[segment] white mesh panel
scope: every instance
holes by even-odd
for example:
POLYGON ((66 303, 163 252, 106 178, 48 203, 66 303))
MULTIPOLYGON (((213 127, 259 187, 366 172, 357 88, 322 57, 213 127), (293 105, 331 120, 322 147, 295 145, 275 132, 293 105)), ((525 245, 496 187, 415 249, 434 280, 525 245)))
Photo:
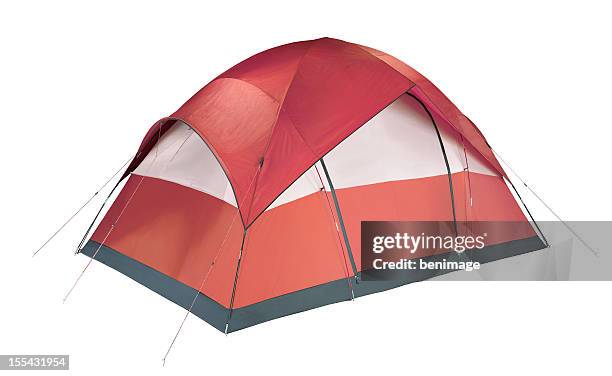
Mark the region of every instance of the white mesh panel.
POLYGON ((267 209, 267 211, 276 207, 316 192, 322 189, 321 182, 326 180, 322 174, 320 179, 316 169, 318 169, 319 173, 323 174, 321 167, 317 161, 316 167, 312 167, 301 176, 274 201, 267 209))
POLYGON ((218 162, 208 147, 199 136, 187 125, 179 121, 168 130, 136 169, 134 173, 139 175, 157 178, 176 183, 208 194, 225 201, 231 205, 236 206, 235 198, 230 183, 218 162))
MULTIPOLYGON (((334 185, 337 189, 383 182, 394 181, 446 174, 447 172, 436 133, 429 117, 419 102, 407 95, 403 95, 335 148, 323 158, 333 172, 332 177, 334 185)), ((462 155, 453 152, 449 160, 450 164, 462 170, 462 155)))
MULTIPOLYGON (((466 143, 464 148, 464 142, 462 142, 460 134, 445 121, 433 113, 434 119, 441 134, 451 171, 453 173, 462 171, 466 166, 466 154, 469 167, 469 171, 488 175, 499 176, 499 174, 492 169, 487 161, 476 151, 470 145, 466 143)), ((430 121, 430 128, 432 126, 430 121)))

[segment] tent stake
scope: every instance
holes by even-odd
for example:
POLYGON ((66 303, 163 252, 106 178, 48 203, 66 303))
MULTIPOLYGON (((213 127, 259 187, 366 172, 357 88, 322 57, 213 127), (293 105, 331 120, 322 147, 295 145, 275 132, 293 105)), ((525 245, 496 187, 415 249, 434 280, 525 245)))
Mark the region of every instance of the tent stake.
POLYGON ((99 193, 103 189, 107 186, 118 173, 122 171, 125 166, 134 158, 130 157, 104 184, 98 188, 94 194, 75 212, 44 242, 32 255, 32 257, 36 256, 63 228, 85 208, 99 193))

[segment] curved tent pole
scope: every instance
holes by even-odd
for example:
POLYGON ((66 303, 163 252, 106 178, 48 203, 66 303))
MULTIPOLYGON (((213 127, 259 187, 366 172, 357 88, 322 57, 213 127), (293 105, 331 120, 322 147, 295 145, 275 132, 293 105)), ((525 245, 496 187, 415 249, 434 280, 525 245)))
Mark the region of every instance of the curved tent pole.
POLYGON ((533 216, 513 183, 509 178, 505 178, 505 179, 511 186, 525 209, 542 238, 546 246, 546 247, 550 247, 550 245, 542 230, 540 228, 538 224, 535 220, 533 216))
MULTIPOLYGON (((340 246, 340 250, 342 254, 344 261, 344 269, 347 281, 351 294, 351 300, 355 299, 354 291, 350 276, 348 272, 348 267, 344 247, 342 244, 342 240, 340 237, 340 229, 336 220, 336 216, 334 215, 333 210, 326 191, 325 190, 325 186, 320 173, 315 163, 314 167, 320 182, 321 182, 321 190, 325 196, 326 202, 336 229, 336 232, 340 246)), ((355 278, 358 276, 355 274, 355 278)))
MULTIPOLYGON (((211 146, 208 143, 191 125, 184 121, 179 119, 174 119, 186 125, 199 137, 209 150, 217 162, 224 173, 228 183, 232 189, 236 203, 236 211, 226 232, 223 240, 215 256, 209 266, 207 271, 201 281, 200 286, 193 298, 189 308, 186 312, 162 360, 162 366, 165 366, 165 362, 171 351, 187 319, 192 312, 198 298, 202 294, 202 290, 219 257, 222 255, 225 243, 229 237, 230 232, 233 227, 237 217, 240 217, 240 220, 243 227, 243 238, 240 253, 240 259, 242 255, 242 248, 244 244, 244 238, 246 235, 246 231, 240 210, 240 206, 238 203, 238 199, 235 194, 235 191, 227 173, 217 157, 211 146)), ((238 271, 237 269, 232 296, 232 307, 233 305, 233 298, 237 279, 238 271)), ((256 178, 257 174, 256 173, 251 182, 247 191, 251 189, 256 178)), ((226 332, 228 326, 229 320, 226 324, 226 332)), ((175 155, 178 153, 178 149, 175 155)))
MULTIPOLYGON (((225 328, 225 334, 228 335, 229 324, 233 313, 233 309, 234 301, 240 269, 243 253, 248 227, 244 226, 244 222, 242 222, 243 226, 243 234, 237 262, 236 270, 230 300, 230 304, 227 317, 225 328)), ((258 168, 251 181, 247 190, 247 192, 250 192, 251 188, 255 189, 254 185, 258 179, 260 173, 263 165, 263 159, 261 159, 258 168)), ((238 198, 236 198, 237 207, 239 211, 241 206, 238 201, 238 198)))
POLYGON ((458 230, 457 225, 455 205, 454 192, 452 181, 451 171, 450 166, 444 145, 442 138, 437 125, 431 113, 424 103, 420 100, 413 94, 407 91, 406 94, 415 99, 422 107, 425 111, 429 117, 435 129, 440 146, 444 159, 447 171, 449 184, 450 193, 452 210, 453 218, 453 222, 455 235, 458 235, 458 230))
MULTIPOLYGON (((516 195, 519 199, 525 209, 525 210, 531 219, 534 225, 546 246, 546 247, 550 247, 549 243, 543 232, 534 218, 526 204, 515 186, 508 176, 503 178, 509 183, 516 195)), ((508 163, 507 163, 489 145, 489 147, 494 154, 503 162, 507 165, 512 172, 519 178, 527 188, 531 190, 522 180, 516 173, 508 163)))
POLYGON ((332 195, 338 218, 339 223, 347 249, 347 251, 356 282, 358 283, 359 279, 355 261, 354 258, 346 230, 346 227, 343 219, 338 200, 335 189, 332 182, 329 172, 323 158, 321 158, 320 161, 330 188, 332 195))
POLYGON ((468 184, 468 192, 470 200, 470 207, 474 206, 473 205, 472 191, 471 186, 470 171, 468 158, 466 149, 463 135, 459 134, 462 144, 466 166, 464 169, 466 172, 468 184))
POLYGON ((248 229, 244 229, 243 233, 237 264, 235 276, 230 300, 230 304, 229 308, 225 328, 224 332, 227 336, 228 333, 229 325, 233 312, 234 301, 236 290, 239 274, 243 253, 245 241, 248 229))

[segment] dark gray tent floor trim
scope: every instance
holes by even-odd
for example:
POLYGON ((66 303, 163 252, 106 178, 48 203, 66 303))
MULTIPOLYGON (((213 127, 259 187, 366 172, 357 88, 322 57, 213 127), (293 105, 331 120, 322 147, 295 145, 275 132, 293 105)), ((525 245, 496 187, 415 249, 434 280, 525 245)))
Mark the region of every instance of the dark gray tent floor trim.
MULTIPOLYGON (((234 309, 227 332, 232 332, 274 319, 319 307, 351 299, 351 292, 347 280, 344 278, 262 301, 248 306, 234 309)), ((114 269, 185 309, 189 309, 197 290, 106 246, 102 245, 94 259, 114 269)), ((460 255, 467 260, 485 263, 542 249, 546 247, 539 237, 535 236, 530 238, 522 239, 487 247, 481 250, 467 251, 460 255)), ((362 280, 358 283, 352 282, 355 298, 391 289, 410 283, 425 280, 452 271, 421 272, 402 273, 391 279, 385 280, 362 280)), ((220 331, 224 332, 229 310, 220 304, 203 294, 199 294, 191 312, 220 331)), ((96 252, 100 244, 90 239, 81 252, 90 257, 96 252)), ((436 261, 449 256, 444 254, 424 258, 428 261, 436 261)))
MULTIPOLYGON (((197 290, 162 273, 148 266, 118 252, 106 246, 102 245, 95 257, 96 260, 116 270, 153 291, 182 307, 188 310, 191 305, 196 294, 197 290)), ((228 309, 201 293, 197 299, 193 307, 191 312, 195 315, 201 318, 220 331, 224 331, 228 313, 228 309)), ((96 252, 100 244, 94 241, 90 240, 80 252, 90 257, 96 252)))

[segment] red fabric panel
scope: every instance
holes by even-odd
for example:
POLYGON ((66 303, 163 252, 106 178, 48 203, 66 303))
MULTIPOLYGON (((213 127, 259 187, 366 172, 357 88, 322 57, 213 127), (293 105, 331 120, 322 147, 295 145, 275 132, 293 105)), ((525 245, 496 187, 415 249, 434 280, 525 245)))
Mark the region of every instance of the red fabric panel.
POLYGON ((311 46, 312 41, 297 42, 269 49, 259 53, 245 60, 231 68, 218 77, 223 77, 239 79, 250 83, 266 92, 278 102, 282 102, 290 83, 295 75, 303 56, 311 46))
POLYGON ((236 208, 219 199, 201 192, 159 179, 132 175, 92 236, 92 239, 144 264, 196 289, 200 287, 212 261, 218 253, 216 264, 210 271, 201 292, 228 308, 232 289, 243 230, 238 217, 236 208), (116 220, 116 225, 104 242, 112 224, 116 220))
POLYGON ((265 160, 252 205, 251 213, 246 222, 249 223, 269 205, 287 187, 309 167, 335 146, 402 94, 412 84, 396 72, 390 69, 383 63, 353 45, 330 39, 324 39, 312 44, 307 53, 303 57, 284 99, 270 146, 263 160, 265 160))

